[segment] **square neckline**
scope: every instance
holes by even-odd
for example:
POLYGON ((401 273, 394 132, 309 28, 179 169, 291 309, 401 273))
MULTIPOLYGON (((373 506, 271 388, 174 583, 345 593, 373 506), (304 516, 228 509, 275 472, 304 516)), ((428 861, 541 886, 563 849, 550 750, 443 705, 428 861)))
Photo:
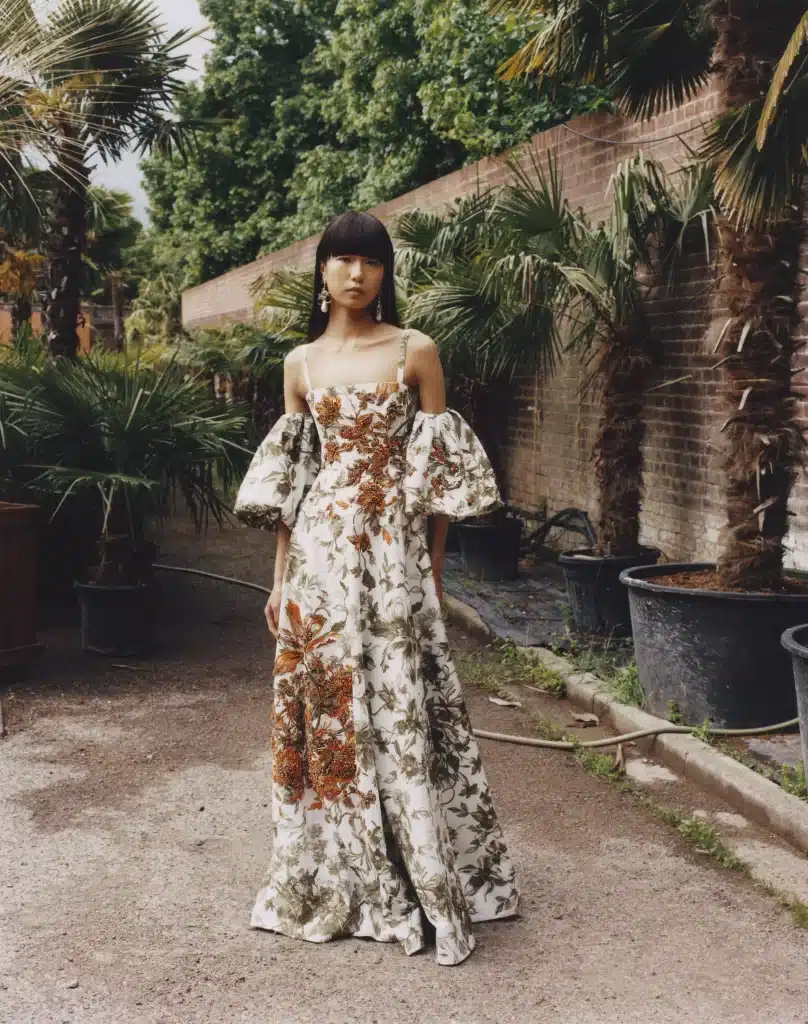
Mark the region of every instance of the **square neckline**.
POLYGON ((381 380, 352 383, 333 384, 316 388, 312 386, 308 364, 307 351, 312 341, 303 346, 303 368, 307 389, 304 395, 305 399, 319 391, 333 391, 341 388, 355 391, 360 390, 374 390, 381 386, 389 386, 396 385, 399 391, 403 390, 411 392, 412 388, 404 380, 403 375, 406 362, 407 346, 411 329, 406 327, 401 336, 396 379, 392 381, 381 380))

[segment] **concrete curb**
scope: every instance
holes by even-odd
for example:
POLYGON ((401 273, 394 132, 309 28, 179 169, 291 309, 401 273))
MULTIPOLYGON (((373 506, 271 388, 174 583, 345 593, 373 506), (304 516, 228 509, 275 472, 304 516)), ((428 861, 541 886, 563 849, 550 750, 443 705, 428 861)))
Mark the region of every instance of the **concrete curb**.
MULTIPOLYGON (((652 753, 673 770, 719 796, 736 810, 787 840, 803 853, 808 855, 808 802, 783 791, 780 787, 739 762, 719 752, 694 736, 682 734, 663 734, 638 740, 636 745, 648 753, 652 753)), ((581 709, 596 714, 602 722, 620 734, 668 725, 667 721, 634 707, 620 703, 604 690, 602 681, 590 674, 577 672, 568 660, 542 648, 518 648, 565 678, 569 700, 581 709)), ((493 634, 474 609, 455 598, 446 598, 446 613, 456 625, 481 639, 490 640, 493 634)))
POLYGON ((476 610, 464 602, 446 593, 443 599, 444 610, 448 619, 456 626, 482 642, 486 643, 493 639, 494 633, 487 625, 476 610))

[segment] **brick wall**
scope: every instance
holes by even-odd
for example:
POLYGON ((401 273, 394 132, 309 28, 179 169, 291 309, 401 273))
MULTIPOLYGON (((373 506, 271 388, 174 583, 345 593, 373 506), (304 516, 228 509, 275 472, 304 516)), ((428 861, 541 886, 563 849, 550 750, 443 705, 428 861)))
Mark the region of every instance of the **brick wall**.
MULTIPOLYGON (((673 290, 658 288, 649 295, 648 312, 661 348, 661 360, 647 397, 646 492, 642 520, 642 540, 660 547, 668 558, 688 560, 714 558, 723 522, 719 380, 709 342, 727 316, 713 307, 713 276, 697 246, 684 259, 673 290)), ((551 379, 522 378, 514 382, 514 401, 509 414, 509 447, 507 455, 507 499, 519 508, 555 511, 567 506, 583 507, 596 515, 596 494, 591 454, 599 411, 596 397, 579 395, 585 369, 569 357, 551 379)), ((551 152, 561 167, 565 190, 573 206, 581 206, 593 219, 605 215, 608 207, 607 184, 618 163, 641 149, 672 168, 685 158, 685 146, 698 144, 701 124, 718 110, 718 93, 708 90, 685 106, 641 125, 607 115, 591 115, 535 136, 530 146, 542 161, 551 152)), ((282 266, 308 265, 314 258, 316 235, 184 293, 183 320, 190 327, 250 318, 252 309, 249 284, 262 274, 282 266)), ((483 185, 502 184, 509 177, 503 158, 487 158, 371 210, 385 222, 414 207, 439 213, 455 198, 483 185)), ((798 526, 808 510, 808 481, 802 476, 795 491, 792 565, 808 569, 808 533, 798 526)))

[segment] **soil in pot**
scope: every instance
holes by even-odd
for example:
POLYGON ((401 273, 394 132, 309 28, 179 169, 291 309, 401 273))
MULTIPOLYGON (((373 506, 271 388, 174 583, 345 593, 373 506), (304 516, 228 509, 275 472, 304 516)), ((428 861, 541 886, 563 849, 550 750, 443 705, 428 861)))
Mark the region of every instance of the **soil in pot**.
POLYGON ((797 716, 796 698, 790 660, 780 641, 783 633, 790 627, 808 622, 808 592, 795 580, 788 580, 788 592, 757 594, 729 592, 691 584, 710 583, 715 566, 702 563, 629 568, 620 578, 628 586, 637 669, 650 711, 667 719, 674 704, 687 724, 697 725, 708 719, 717 727, 748 728, 779 723, 797 716), (680 580, 692 585, 679 587, 680 580))
POLYGON ((126 657, 142 655, 151 649, 153 638, 153 621, 154 589, 152 584, 142 583, 131 585, 108 585, 74 581, 80 607, 82 647, 83 651, 117 657, 126 657))
POLYGON ((591 635, 624 637, 631 635, 631 625, 628 593, 620 580, 621 573, 626 569, 636 566, 655 565, 661 554, 654 548, 642 548, 636 554, 624 556, 598 556, 588 549, 569 552, 559 556, 559 563, 564 571, 573 625, 577 632, 591 635))
POLYGON ((462 522, 458 527, 465 571, 474 578, 482 580, 502 581, 517 578, 521 535, 521 520, 513 518, 503 517, 497 523, 462 522))

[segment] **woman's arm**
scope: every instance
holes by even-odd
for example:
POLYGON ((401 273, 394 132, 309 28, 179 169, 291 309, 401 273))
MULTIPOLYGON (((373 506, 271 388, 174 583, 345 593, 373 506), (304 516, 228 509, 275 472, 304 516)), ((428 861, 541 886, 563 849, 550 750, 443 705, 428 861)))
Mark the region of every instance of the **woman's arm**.
MULTIPOLYGON (((420 332, 412 332, 408 350, 405 377, 411 376, 417 383, 421 410, 426 413, 440 413, 446 410, 445 380, 437 347, 433 340, 420 332)), ((430 557, 439 600, 443 598, 442 575, 445 558, 445 549, 449 520, 448 516, 441 514, 429 516, 427 534, 430 557)))
MULTIPOLYGON (((265 617, 271 633, 277 637, 282 591, 282 586, 291 534, 291 529, 280 519, 276 528, 276 545, 273 586, 270 596, 265 607, 265 617)), ((284 400, 286 413, 307 412, 307 407, 303 391, 302 352, 298 347, 287 355, 284 364, 284 400)))

